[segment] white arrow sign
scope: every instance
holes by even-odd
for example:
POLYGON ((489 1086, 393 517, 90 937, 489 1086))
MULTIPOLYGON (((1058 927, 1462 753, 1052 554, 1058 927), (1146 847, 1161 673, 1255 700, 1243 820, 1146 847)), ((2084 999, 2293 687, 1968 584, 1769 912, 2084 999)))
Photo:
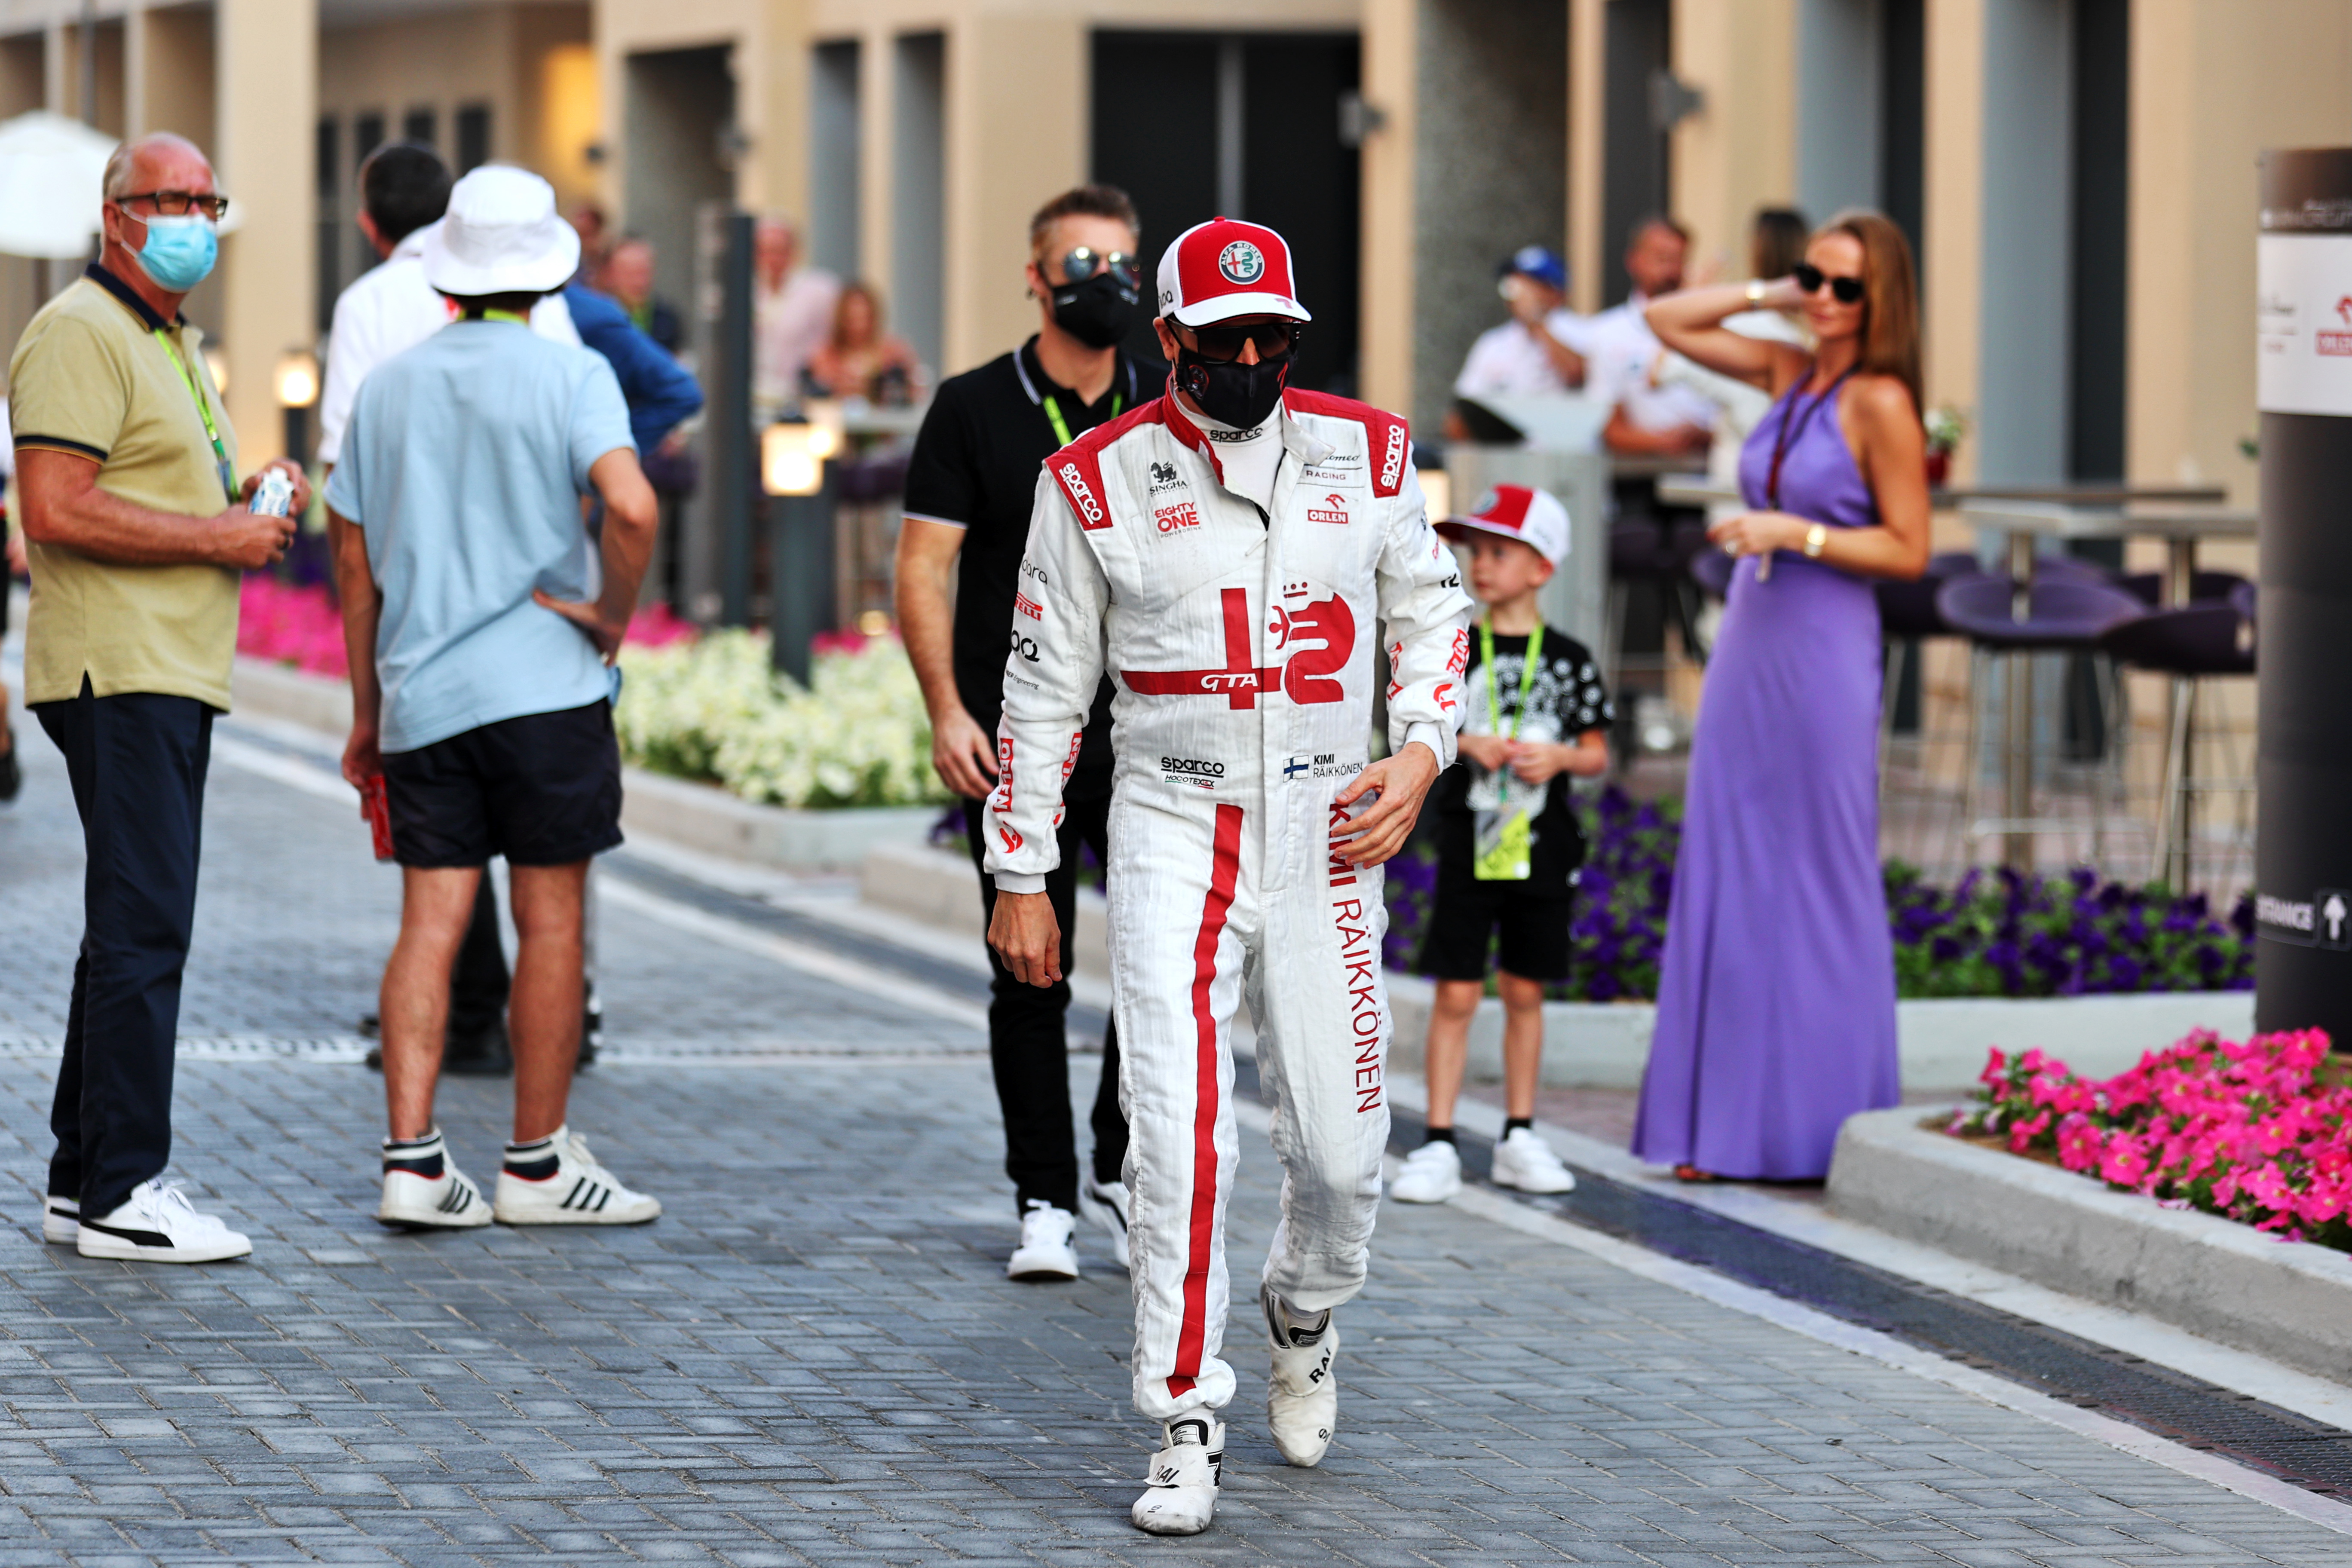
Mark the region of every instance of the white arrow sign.
POLYGON ((2327 940, 2332 943, 2343 941, 2345 922, 2348 914, 2352 914, 2340 894, 2330 894, 2321 910, 2322 915, 2327 925, 2327 940))

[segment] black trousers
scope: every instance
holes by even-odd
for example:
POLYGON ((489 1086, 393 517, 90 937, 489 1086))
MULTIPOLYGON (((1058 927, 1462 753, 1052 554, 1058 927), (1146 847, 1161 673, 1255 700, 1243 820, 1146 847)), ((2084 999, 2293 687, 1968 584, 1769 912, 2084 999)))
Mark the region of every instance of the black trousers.
POLYGON ((451 1002, 446 1035, 450 1043, 471 1042, 490 1032, 504 1017, 512 983, 500 939, 499 910, 493 881, 486 867, 479 879, 471 921, 453 966, 451 1002))
POLYGON ((162 1173, 169 1163, 175 1046, 184 971, 192 933, 213 710, 193 698, 139 693, 96 698, 86 679, 79 698, 34 707, 42 727, 64 754, 86 844, 85 925, 76 964, 64 1050, 51 1113, 57 1145, 47 1180, 50 1195, 79 1199, 86 1215, 101 1215, 120 1205, 135 1187, 162 1173))
MULTIPOLYGON (((1109 800, 1105 796, 1069 799, 1059 835, 1060 864, 1048 877, 1046 889, 1062 931, 1063 982, 1048 989, 1030 985, 1012 975, 991 949, 992 1000, 989 1009, 992 1064, 1008 1143, 1005 1167, 1023 1207, 1034 1199, 1076 1213, 1078 1173, 1067 1061, 1068 974, 1073 962, 1078 847, 1087 844, 1108 866, 1107 827, 1109 800)), ((1090 1119, 1094 1137, 1093 1169, 1097 1182, 1119 1182, 1128 1143, 1128 1125, 1119 1105, 1118 1046, 1115 1023, 1105 1029, 1103 1065, 1090 1119)), ((981 801, 964 802, 968 840, 975 865, 981 867, 984 911, 992 918, 997 892, 983 866, 985 825, 981 801)))

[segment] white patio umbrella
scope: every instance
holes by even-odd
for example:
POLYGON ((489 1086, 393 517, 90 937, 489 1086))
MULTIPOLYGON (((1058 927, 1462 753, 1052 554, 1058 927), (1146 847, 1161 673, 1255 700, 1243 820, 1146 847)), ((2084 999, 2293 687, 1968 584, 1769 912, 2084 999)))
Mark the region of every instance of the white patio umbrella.
POLYGON ((0 254, 62 259, 87 257, 100 230, 103 168, 118 142, 74 120, 46 110, 34 110, 0 123, 0 254))

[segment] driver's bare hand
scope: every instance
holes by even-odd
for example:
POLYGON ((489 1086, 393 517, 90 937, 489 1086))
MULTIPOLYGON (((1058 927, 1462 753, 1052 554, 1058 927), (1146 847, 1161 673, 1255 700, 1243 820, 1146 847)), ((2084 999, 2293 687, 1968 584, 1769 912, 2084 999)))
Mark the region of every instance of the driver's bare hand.
POLYGON ((932 762, 942 782, 955 794, 969 798, 983 798, 995 784, 994 752, 990 737, 961 704, 933 721, 932 762))
POLYGON ((1396 754, 1367 766, 1335 799, 1335 805, 1345 807, 1377 791, 1379 799, 1366 810, 1331 830, 1333 854, 1353 866, 1382 865, 1402 848, 1417 819, 1423 802, 1440 772, 1436 756, 1423 742, 1412 742, 1396 754))
POLYGON ((987 940, 1009 971, 1023 983, 1047 988, 1061 982, 1061 931, 1048 894, 998 892, 987 940))

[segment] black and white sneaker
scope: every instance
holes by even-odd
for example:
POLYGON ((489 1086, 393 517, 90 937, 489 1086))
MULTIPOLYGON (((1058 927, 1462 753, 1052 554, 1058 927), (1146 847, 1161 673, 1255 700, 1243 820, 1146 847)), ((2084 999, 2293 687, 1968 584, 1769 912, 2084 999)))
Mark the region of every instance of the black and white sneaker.
POLYGON ((1129 1234, 1129 1199, 1127 1185, 1122 1182, 1102 1182, 1089 1178, 1082 1184, 1079 1194, 1080 1212, 1107 1234, 1117 1263, 1123 1269, 1130 1269, 1130 1252, 1129 1234))
POLYGON ((249 1239, 214 1216, 196 1212, 178 1182, 167 1183, 159 1177, 135 1187, 125 1202, 102 1216, 81 1215, 77 1234, 77 1249, 82 1257, 175 1263, 202 1263, 244 1257, 253 1251, 249 1239))
POLYGON ((635 1225, 653 1220, 664 1212, 659 1199, 630 1190, 590 1154, 584 1139, 570 1132, 567 1125, 545 1139, 528 1144, 508 1144, 497 1187, 493 1216, 501 1224, 635 1225))
POLYGON ((476 1184, 449 1160, 440 1130, 436 1128, 425 1139, 403 1142, 387 1139, 383 1142, 383 1193, 376 1218, 386 1226, 412 1228, 467 1228, 487 1226, 492 1222, 491 1206, 476 1184))
POLYGON ((44 1198, 43 1239, 47 1244, 72 1247, 78 1242, 79 1225, 79 1204, 77 1198, 51 1195, 44 1198))

